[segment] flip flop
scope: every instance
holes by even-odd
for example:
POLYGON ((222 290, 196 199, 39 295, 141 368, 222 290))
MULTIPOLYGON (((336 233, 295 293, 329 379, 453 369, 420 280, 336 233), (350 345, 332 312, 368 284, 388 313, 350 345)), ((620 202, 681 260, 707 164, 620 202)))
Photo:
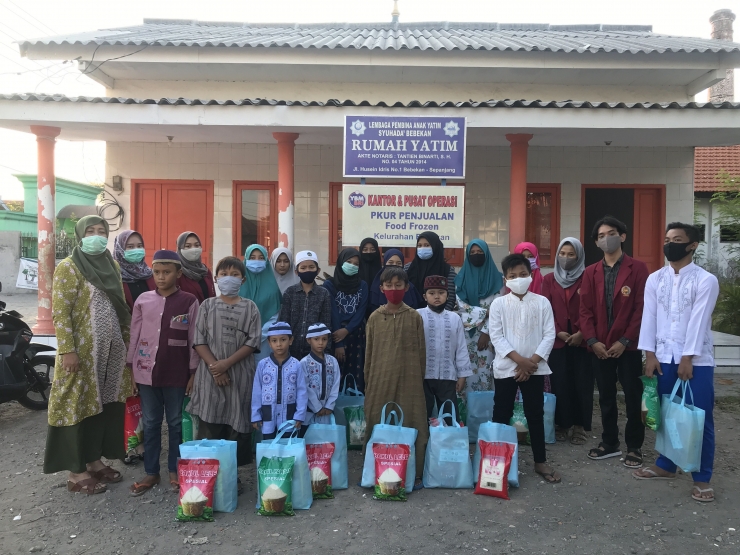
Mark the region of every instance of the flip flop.
POLYGON ((714 493, 713 487, 702 489, 697 486, 693 486, 692 493, 692 499, 699 502, 705 503, 714 502, 714 495, 710 498, 704 498, 700 496, 704 493, 710 492, 714 493), (698 496, 693 493, 694 489, 699 492, 698 496))
POLYGON ((556 478, 554 470, 550 472, 540 472, 534 471, 544 479, 546 483, 551 484, 560 484, 562 480, 561 476, 556 478), (552 480, 548 479, 552 477, 552 480))
POLYGON ((174 480, 170 480, 171 491, 177 493, 179 493, 180 487, 180 483, 174 480))
POLYGON ((160 477, 157 477, 154 483, 148 484, 142 484, 135 482, 131 487, 129 492, 131 497, 138 497, 142 495, 160 483, 160 477))
POLYGON ((654 471, 650 468, 642 468, 632 473, 633 478, 640 480, 674 480, 678 477, 674 474, 673 476, 663 476, 659 475, 654 471), (637 475, 637 472, 648 473, 652 476, 641 476, 637 475))

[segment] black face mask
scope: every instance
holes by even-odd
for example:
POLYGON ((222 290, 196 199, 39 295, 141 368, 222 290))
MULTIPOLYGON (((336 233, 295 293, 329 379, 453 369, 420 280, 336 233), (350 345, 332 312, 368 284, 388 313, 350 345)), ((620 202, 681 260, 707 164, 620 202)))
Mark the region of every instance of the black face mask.
POLYGON ((367 252, 365 253, 361 253, 361 260, 364 262, 371 263, 377 261, 379 257, 378 256, 377 252, 367 252))
POLYGON ((475 253, 470 255, 469 253, 468 258, 472 265, 476 267, 481 267, 484 265, 486 257, 485 253, 475 253))
POLYGON ((433 311, 436 313, 442 313, 445 309, 445 304, 442 304, 438 306, 434 306, 430 304, 428 304, 428 307, 433 311))
POLYGON ((676 262, 681 260, 688 256, 693 256, 694 252, 693 250, 687 251, 686 248, 690 243, 679 243, 672 242, 664 244, 663 250, 666 258, 669 262, 676 262))
POLYGON ((303 283, 308 284, 313 283, 318 274, 318 271, 308 271, 304 272, 297 272, 298 277, 303 283))

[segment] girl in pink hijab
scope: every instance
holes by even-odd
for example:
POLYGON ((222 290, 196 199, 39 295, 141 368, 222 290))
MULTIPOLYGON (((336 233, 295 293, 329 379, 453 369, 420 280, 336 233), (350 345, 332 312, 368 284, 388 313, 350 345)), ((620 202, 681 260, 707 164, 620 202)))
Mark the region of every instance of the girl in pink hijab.
POLYGON ((539 257, 539 253, 537 248, 533 243, 527 242, 518 243, 513 253, 522 254, 530 261, 532 281, 528 291, 538 294, 542 294, 542 289, 543 277, 540 270, 539 257))

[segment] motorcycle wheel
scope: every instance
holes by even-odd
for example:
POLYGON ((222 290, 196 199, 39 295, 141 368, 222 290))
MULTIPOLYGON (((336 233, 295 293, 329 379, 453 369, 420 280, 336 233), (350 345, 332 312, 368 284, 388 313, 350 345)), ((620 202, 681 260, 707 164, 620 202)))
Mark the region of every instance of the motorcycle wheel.
POLYGON ((29 386, 24 396, 18 399, 19 404, 29 409, 36 410, 46 410, 48 407, 48 400, 54 373, 55 357, 47 355, 39 355, 34 357, 31 361, 26 363, 26 372, 29 382, 29 386))

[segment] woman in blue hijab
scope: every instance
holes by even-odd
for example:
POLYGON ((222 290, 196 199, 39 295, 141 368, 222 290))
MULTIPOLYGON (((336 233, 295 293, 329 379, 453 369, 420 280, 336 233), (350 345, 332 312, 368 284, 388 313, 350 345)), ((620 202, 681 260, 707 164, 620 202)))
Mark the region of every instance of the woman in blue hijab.
MULTIPOLYGON (((380 306, 386 304, 386 299, 380 288, 380 276, 385 267, 392 266, 404 267, 404 255, 399 249, 388 249, 383 256, 383 267, 376 275, 370 287, 370 296, 366 315, 367 319, 380 306)), ((423 306, 423 300, 420 294, 413 284, 409 282, 409 289, 403 298, 403 302, 410 307, 416 309, 423 306)))
POLYGON ((488 245, 482 239, 474 239, 467 245, 465 260, 462 268, 455 278, 458 310, 463 322, 473 373, 467 380, 467 391, 493 391, 493 376, 491 366, 494 354, 490 346, 490 339, 488 331, 488 313, 493 300, 502 293, 504 286, 503 277, 492 258, 488 245))

